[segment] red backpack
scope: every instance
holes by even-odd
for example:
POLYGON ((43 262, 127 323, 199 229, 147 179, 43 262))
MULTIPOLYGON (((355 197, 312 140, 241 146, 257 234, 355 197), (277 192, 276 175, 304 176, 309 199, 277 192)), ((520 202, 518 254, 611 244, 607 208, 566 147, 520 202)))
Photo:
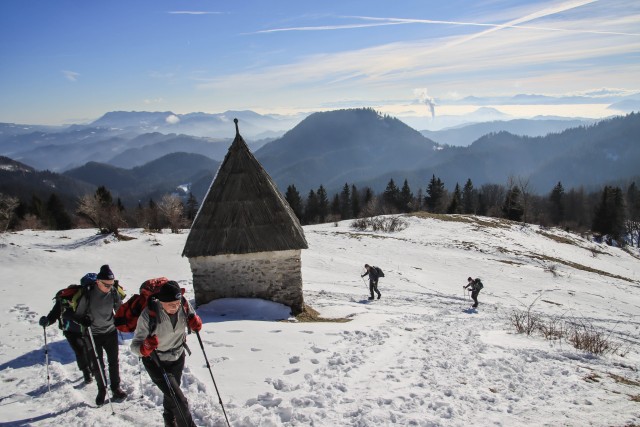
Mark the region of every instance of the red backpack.
POLYGON ((165 277, 160 277, 147 280, 141 284, 139 294, 135 294, 119 307, 115 315, 115 324, 117 329, 122 332, 134 332, 137 325, 138 318, 148 303, 149 297, 159 292, 162 286, 170 280, 165 277))

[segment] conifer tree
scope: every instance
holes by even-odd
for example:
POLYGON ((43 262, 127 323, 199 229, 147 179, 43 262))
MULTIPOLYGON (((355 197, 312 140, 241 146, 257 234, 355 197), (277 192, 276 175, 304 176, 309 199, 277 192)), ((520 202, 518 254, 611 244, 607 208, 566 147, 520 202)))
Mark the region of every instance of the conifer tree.
POLYGON ((343 220, 352 218, 352 203, 351 199, 352 197, 349 185, 345 183, 339 197, 339 206, 340 216, 343 220))
POLYGON ((608 235, 620 243, 624 233, 625 213, 624 200, 622 190, 618 187, 605 186, 602 192, 600 203, 595 207, 594 218, 592 227, 593 231, 602 235, 608 235))
POLYGON ((307 224, 313 224, 317 222, 318 215, 318 199, 316 193, 312 188, 309 193, 307 199, 304 214, 304 222, 307 224))
POLYGON ((405 179, 399 195, 399 201, 398 206, 400 211, 406 213, 415 210, 413 204, 414 197, 409 186, 407 179, 405 179))
POLYGON ((332 217, 337 218, 335 219, 341 218, 341 209, 340 196, 336 193, 333 198, 330 207, 330 212, 332 216, 332 217))
POLYGON ((557 225, 561 224, 564 220, 565 211, 564 204, 564 200, 565 194, 564 189, 561 183, 562 182, 558 182, 551 192, 549 196, 550 210, 550 219, 553 225, 557 225))
POLYGON ((446 195, 446 191, 443 183, 438 177, 437 179, 434 174, 428 185, 427 190, 427 195, 425 198, 425 203, 429 212, 436 213, 443 213, 442 206, 443 202, 446 195))
POLYGON ((62 202, 56 193, 52 193, 49 198, 46 205, 47 215, 47 223, 50 228, 56 230, 67 230, 72 228, 72 220, 70 216, 67 212, 62 202))
POLYGON ((187 199, 185 215, 187 220, 191 223, 192 223, 196 216, 198 211, 198 204, 197 200, 193 194, 191 191, 187 199))
POLYGON ((327 194, 325 188, 321 184, 317 191, 318 205, 318 215, 320 223, 324 223, 329 213, 329 202, 327 194))
POLYGON ((476 214, 476 193, 473 186, 472 182, 469 177, 462 191, 462 213, 467 214, 476 214))
POLYGON ((508 188, 504 203, 502 207, 502 211, 503 217, 515 221, 520 221, 522 218, 524 213, 524 209, 521 203, 521 192, 518 186, 514 185, 509 190, 508 188))
POLYGON ((457 214, 462 213, 462 193, 460 187, 457 182, 451 200, 451 201, 447 209, 447 213, 452 214, 457 214))
POLYGON ((355 185, 352 185, 351 190, 351 209, 352 217, 354 218, 358 218, 360 214, 361 209, 360 204, 360 200, 359 193, 355 185))
POLYGON ((383 200, 386 206, 393 209, 398 209, 400 192, 394 181, 392 177, 387 185, 387 186, 383 194, 383 200))
POLYGON ((286 191, 285 198, 292 210, 299 220, 302 221, 303 215, 303 206, 302 199, 298 191, 294 185, 289 185, 286 191))

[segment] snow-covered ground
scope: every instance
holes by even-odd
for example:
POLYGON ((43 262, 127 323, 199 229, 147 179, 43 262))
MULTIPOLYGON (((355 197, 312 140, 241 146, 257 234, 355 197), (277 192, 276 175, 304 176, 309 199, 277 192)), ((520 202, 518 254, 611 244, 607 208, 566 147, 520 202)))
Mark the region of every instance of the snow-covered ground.
MULTIPOLYGON (((640 424, 640 257, 638 253, 596 244, 567 233, 506 223, 487 218, 453 217, 457 221, 407 217, 408 229, 395 233, 356 232, 345 222, 304 227, 309 246, 302 259, 305 302, 326 318, 347 318, 349 322, 293 322, 284 306, 260 300, 219 300, 198 308, 204 324, 201 336, 231 426, 559 426, 620 426, 640 424), (532 304, 532 311, 575 319, 613 331, 609 339, 623 343, 622 354, 596 356, 574 349, 570 344, 516 334, 508 319, 514 309, 523 310, 532 304), (383 299, 368 302, 368 286, 361 277, 364 262, 381 266, 387 276, 379 281, 383 299), (470 303, 462 288, 468 276, 483 278, 479 312, 466 311, 470 303)), ((122 233, 135 239, 121 241, 94 235, 94 230, 30 231, 0 234, 0 426, 139 426, 162 425, 161 395, 128 348, 130 334, 124 334, 120 352, 121 376, 129 398, 117 404, 95 407, 96 383, 85 386, 71 350, 56 326, 47 328, 51 392, 47 386, 43 330, 36 322, 51 309, 54 292, 107 262, 131 296, 145 279, 164 275, 179 282, 193 299, 191 274, 187 259, 180 256, 187 234, 148 234, 137 228, 122 233)), ((198 426, 224 426, 224 416, 196 336, 188 337, 193 356, 188 357, 182 385, 198 426)))

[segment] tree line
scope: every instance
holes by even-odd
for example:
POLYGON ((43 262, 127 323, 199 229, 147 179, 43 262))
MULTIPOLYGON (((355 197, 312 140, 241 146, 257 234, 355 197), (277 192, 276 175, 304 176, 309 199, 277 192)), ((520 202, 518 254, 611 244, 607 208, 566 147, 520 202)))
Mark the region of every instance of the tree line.
POLYGON ((359 190, 354 184, 345 183, 341 191, 330 196, 321 184, 317 190, 311 189, 304 200, 293 184, 287 187, 285 198, 300 221, 305 225, 381 215, 424 211, 437 214, 465 214, 494 217, 547 226, 554 226, 580 233, 589 231, 620 244, 630 244, 640 247, 640 189, 634 180, 623 189, 619 186, 607 185, 600 191, 586 191, 583 187, 566 190, 560 181, 545 195, 534 194, 527 179, 510 176, 506 184, 483 184, 477 189, 469 178, 463 186, 457 182, 453 191, 448 191, 440 178, 432 175, 424 190, 419 189, 414 194, 406 179, 400 187, 391 178, 382 194, 376 194, 369 186, 359 190))
MULTIPOLYGON (((323 185, 311 190, 304 199, 293 184, 287 187, 285 199, 302 224, 306 225, 382 215, 423 211, 438 214, 467 214, 502 218, 545 226, 555 226, 579 233, 589 231, 621 244, 629 244, 640 247, 640 190, 635 180, 625 186, 606 185, 601 191, 588 192, 582 188, 565 189, 560 181, 545 195, 534 194, 531 190, 528 180, 510 176, 506 184, 483 184, 477 189, 469 178, 462 187, 457 182, 453 191, 448 191, 440 178, 432 175, 424 190, 420 188, 414 193, 405 179, 400 188, 392 178, 382 193, 377 194, 369 187, 358 189, 355 184, 345 183, 341 191, 330 196, 323 185)), ((176 233, 185 228, 189 228, 198 211, 199 203, 191 192, 185 199, 175 194, 166 194, 157 202, 152 199, 142 202, 132 209, 126 209, 118 198, 114 199, 109 190, 102 185, 94 193, 80 197, 71 214, 54 191, 46 201, 33 194, 29 202, 22 202, 17 198, 0 193, 0 231, 27 229, 61 229, 96 227, 101 234, 118 233, 121 228, 134 227, 157 231, 167 228, 176 233)))

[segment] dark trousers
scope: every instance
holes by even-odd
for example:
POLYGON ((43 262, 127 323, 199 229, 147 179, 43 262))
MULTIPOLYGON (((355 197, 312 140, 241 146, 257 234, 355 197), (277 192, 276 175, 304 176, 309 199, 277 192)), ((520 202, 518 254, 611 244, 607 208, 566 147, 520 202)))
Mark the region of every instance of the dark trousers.
POLYGON ((88 338, 82 333, 64 331, 63 334, 64 335, 75 354, 78 368, 83 372, 86 370, 93 371, 92 366, 92 359, 90 354, 91 350, 90 343, 87 342, 88 338))
MULTIPOLYGON (((109 377, 111 389, 116 391, 120 386, 119 363, 118 352, 119 352, 117 331, 115 330, 111 332, 103 334, 94 334, 93 339, 98 356, 100 367, 103 373, 105 372, 105 366, 103 358, 103 354, 106 353, 109 367, 109 377)), ((95 360, 95 353, 90 349, 93 362, 93 372, 99 389, 103 388, 102 379, 100 372, 97 368, 98 365, 95 360)))
POLYGON ((472 307, 477 307, 478 305, 478 300, 477 298, 480 291, 481 290, 473 290, 471 294, 471 298, 473 299, 474 303, 472 307))
POLYGON ((174 417, 179 426, 188 427, 195 426, 190 413, 187 400, 180 388, 181 379, 185 362, 185 353, 174 362, 167 362, 161 361, 161 368, 149 357, 142 358, 143 363, 152 381, 164 393, 163 404, 164 411, 163 416, 166 420, 174 417), (163 368, 171 385, 170 389, 163 375, 163 368), (187 423, 182 419, 181 412, 187 423), (176 405, 177 402, 179 409, 176 405))
POLYGON ((378 282, 377 278, 376 280, 370 280, 370 294, 371 298, 374 298, 374 290, 377 294, 379 298, 381 295, 377 287, 378 282))

